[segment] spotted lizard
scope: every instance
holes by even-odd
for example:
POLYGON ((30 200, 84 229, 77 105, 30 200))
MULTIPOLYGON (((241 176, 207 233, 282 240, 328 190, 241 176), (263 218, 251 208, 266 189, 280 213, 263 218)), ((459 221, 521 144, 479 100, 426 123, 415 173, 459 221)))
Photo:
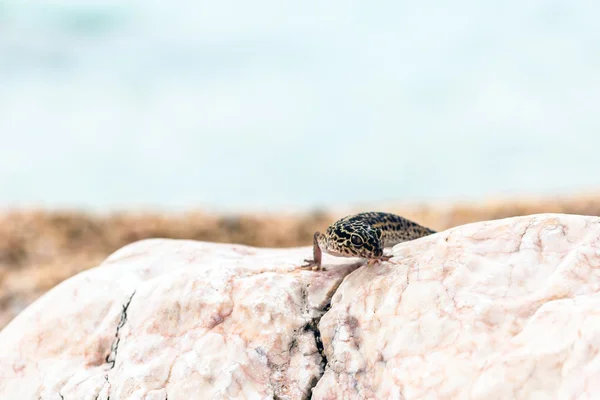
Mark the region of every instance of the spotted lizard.
POLYGON ((432 230, 395 214, 379 212, 365 212, 345 217, 335 222, 328 227, 324 234, 317 231, 314 235, 313 246, 313 260, 304 260, 307 264, 301 265, 303 269, 309 268, 320 271, 323 252, 331 255, 345 257, 359 257, 368 259, 370 263, 381 260, 389 260, 391 256, 383 254, 383 249, 399 243, 409 241, 436 233, 432 230))

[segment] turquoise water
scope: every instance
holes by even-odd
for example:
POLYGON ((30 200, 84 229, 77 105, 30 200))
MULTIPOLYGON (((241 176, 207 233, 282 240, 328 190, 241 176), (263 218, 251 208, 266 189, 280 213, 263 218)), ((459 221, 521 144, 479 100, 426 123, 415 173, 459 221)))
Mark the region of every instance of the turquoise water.
POLYGON ((0 206, 84 207, 105 209, 113 207, 193 207, 270 210, 289 207, 308 207, 361 202, 472 199, 499 195, 569 193, 600 188, 600 111, 600 3, 559 1, 501 2, 486 4, 477 1, 416 3, 387 1, 361 6, 342 1, 323 2, 160 2, 74 1, 60 2, 36 1, 0 1, 0 206))

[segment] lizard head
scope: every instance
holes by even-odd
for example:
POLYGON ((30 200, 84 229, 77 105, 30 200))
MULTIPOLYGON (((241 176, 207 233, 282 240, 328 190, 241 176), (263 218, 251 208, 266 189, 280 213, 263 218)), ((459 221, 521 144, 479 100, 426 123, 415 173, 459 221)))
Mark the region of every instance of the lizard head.
POLYGON ((383 256, 382 233, 381 229, 373 228, 367 224, 357 223, 346 223, 342 224, 335 224, 328 228, 325 235, 326 240, 325 247, 328 252, 342 256, 369 258, 377 258, 383 256))

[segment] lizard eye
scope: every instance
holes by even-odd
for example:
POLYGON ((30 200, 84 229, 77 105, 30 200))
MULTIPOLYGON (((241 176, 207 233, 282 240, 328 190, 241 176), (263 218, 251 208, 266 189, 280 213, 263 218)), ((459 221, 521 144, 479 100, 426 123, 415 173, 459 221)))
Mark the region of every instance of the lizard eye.
POLYGON ((363 241, 361 237, 357 235, 352 235, 351 237, 351 241, 353 245, 359 246, 363 244, 363 241))

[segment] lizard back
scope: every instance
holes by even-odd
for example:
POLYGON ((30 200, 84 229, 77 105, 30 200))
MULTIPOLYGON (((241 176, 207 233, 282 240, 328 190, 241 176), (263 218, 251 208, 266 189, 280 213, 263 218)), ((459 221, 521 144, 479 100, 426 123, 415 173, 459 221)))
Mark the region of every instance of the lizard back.
POLYGON ((363 224, 382 230, 382 239, 384 247, 390 247, 399 243, 416 239, 436 233, 436 231, 400 216, 391 213, 377 212, 365 212, 346 217, 338 221, 335 225, 356 224, 363 224))

